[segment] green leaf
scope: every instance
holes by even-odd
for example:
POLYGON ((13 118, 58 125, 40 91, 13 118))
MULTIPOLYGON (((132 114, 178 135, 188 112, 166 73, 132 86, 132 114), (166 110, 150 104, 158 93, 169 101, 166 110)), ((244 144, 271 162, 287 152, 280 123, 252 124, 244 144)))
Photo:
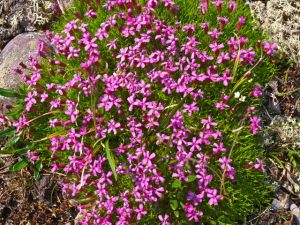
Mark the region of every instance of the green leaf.
POLYGON ((48 140, 55 137, 64 135, 68 133, 68 130, 59 130, 61 131, 57 131, 39 140, 32 141, 34 142, 34 143, 43 141, 48 140))
POLYGON ((17 154, 15 155, 23 154, 27 152, 28 148, 20 148, 22 149, 16 149, 6 150, 2 150, 1 149, 0 154, 17 154))
POLYGON ((194 175, 189 175, 188 178, 188 182, 192 182, 196 180, 196 176, 194 175))
POLYGON ((40 172, 41 171, 34 170, 34 175, 33 173, 34 178, 36 181, 40 180, 41 177, 40 172))
POLYGON ((107 140, 105 144, 105 150, 106 156, 108 160, 110 167, 114 176, 115 180, 117 180, 116 167, 114 158, 109 147, 109 140, 107 140))
POLYGON ((6 97, 13 97, 20 98, 21 96, 20 94, 15 91, 11 89, 8 89, 0 88, 0 95, 6 97))
POLYGON ((4 146, 6 148, 8 148, 12 146, 18 142, 20 138, 20 136, 15 136, 13 137, 9 140, 8 140, 4 146))
POLYGON ((184 207, 184 203, 183 202, 179 202, 180 205, 183 209, 184 207))
POLYGON ((40 160, 38 160, 34 165, 34 169, 38 170, 36 171, 41 171, 43 167, 42 161, 40 160))
POLYGON ((178 207, 178 201, 176 200, 172 200, 171 199, 170 204, 171 209, 175 211, 178 207))
POLYGON ((41 160, 37 161, 34 165, 34 178, 35 180, 39 180, 41 176, 40 173, 42 171, 43 165, 41 160))
POLYGON ((162 117, 163 119, 163 120, 159 122, 160 126, 155 130, 159 131, 163 130, 169 125, 171 120, 176 113, 183 105, 188 95, 184 97, 177 105, 166 117, 162 117))
POLYGON ((23 106, 17 106, 13 108, 10 112, 6 112, 5 115, 11 117, 16 120, 17 120, 24 110, 25 107, 23 106))
POLYGON ((16 171, 18 171, 26 167, 29 163, 30 162, 26 159, 24 159, 20 161, 13 165, 10 169, 15 172, 16 171))
POLYGON ((181 188, 181 186, 182 182, 176 179, 175 179, 173 183, 172 184, 172 188, 176 189, 181 188))
POLYGON ((9 128, 5 130, 0 132, 0 138, 7 137, 14 135, 16 129, 14 128, 9 128))
POLYGON ((174 214, 176 218, 179 218, 179 211, 173 211, 174 214))

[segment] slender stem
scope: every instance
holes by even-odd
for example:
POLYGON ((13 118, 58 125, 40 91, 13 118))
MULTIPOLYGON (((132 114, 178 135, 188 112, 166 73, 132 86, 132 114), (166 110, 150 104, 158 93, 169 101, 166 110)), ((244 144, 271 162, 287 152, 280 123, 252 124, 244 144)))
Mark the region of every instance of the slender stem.
POLYGON ((26 124, 28 124, 44 116, 53 114, 58 113, 60 113, 60 111, 50 111, 52 112, 48 112, 37 117, 33 118, 33 119, 26 122, 26 124))
MULTIPOLYGON (((230 159, 233 152, 234 147, 235 148, 237 141, 238 138, 240 133, 241 133, 242 129, 239 129, 236 134, 229 152, 228 159, 230 159)), ((226 194, 225 189, 225 175, 227 171, 227 167, 225 167, 225 168, 222 175, 220 187, 220 193, 226 194)), ((245 118, 246 120, 245 116, 241 122, 240 127, 243 127, 244 126, 245 118)))
MULTIPOLYGON (((222 178, 220 174, 218 172, 208 165, 205 165, 205 167, 206 167, 210 170, 221 180, 222 178)), ((191 158, 190 159, 191 161, 195 163, 197 163, 197 159, 191 158)))

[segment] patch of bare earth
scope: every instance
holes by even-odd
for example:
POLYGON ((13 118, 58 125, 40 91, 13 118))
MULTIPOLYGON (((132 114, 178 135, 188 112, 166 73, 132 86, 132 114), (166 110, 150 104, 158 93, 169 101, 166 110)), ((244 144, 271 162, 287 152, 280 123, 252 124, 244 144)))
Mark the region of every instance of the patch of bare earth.
POLYGON ((38 181, 33 180, 33 177, 29 170, 23 170, 20 172, 9 172, 7 167, 8 167, 17 161, 14 157, 6 157, 4 160, 2 156, 0 166, 1 166, 0 175, 0 224, 7 225, 18 224, 22 225, 37 224, 47 224, 51 225, 60 224, 74 224, 74 219, 77 214, 74 206, 70 204, 69 200, 63 196, 59 187, 57 184, 57 178, 50 174, 44 174, 41 179, 38 181))

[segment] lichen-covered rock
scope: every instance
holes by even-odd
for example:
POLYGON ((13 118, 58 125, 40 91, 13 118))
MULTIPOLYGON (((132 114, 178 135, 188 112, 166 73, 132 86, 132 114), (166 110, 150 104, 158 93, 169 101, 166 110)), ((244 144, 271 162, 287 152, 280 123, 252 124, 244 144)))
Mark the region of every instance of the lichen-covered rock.
POLYGON ((7 42, 17 35, 24 32, 30 32, 34 31, 39 30, 47 25, 52 20, 54 16, 54 12, 51 8, 52 3, 57 0, 0 0, 0 49, 2 49, 7 42))
MULTIPOLYGON (((300 120, 296 118, 281 116, 278 116, 280 115, 274 117, 270 124, 268 129, 270 133, 272 131, 275 136, 273 136, 278 144, 285 147, 289 147, 299 149, 300 147, 300 120)), ((271 141, 269 140, 265 140, 265 144, 267 141, 271 141)))
MULTIPOLYGON (((0 88, 6 88, 15 89, 23 83, 21 77, 14 73, 13 69, 18 66, 20 62, 28 63, 28 57, 34 53, 38 49, 39 39, 46 40, 44 34, 37 32, 31 32, 20 34, 8 43, 2 51, 0 55, 0 88)), ((4 102, 8 100, 0 96, 0 102, 4 102)))
POLYGON ((278 43, 287 56, 291 58, 292 62, 300 66, 300 0, 278 0, 260 1, 248 0, 253 15, 260 21, 261 27, 265 32, 266 34, 270 35, 270 39, 274 42, 278 43))

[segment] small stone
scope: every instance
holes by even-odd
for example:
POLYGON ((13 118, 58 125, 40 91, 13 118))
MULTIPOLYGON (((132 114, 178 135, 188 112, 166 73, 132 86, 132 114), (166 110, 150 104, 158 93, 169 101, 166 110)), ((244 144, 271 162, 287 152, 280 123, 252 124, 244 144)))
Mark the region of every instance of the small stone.
POLYGON ((271 204, 271 208, 276 211, 281 211, 279 210, 287 209, 289 205, 288 204, 288 203, 281 201, 280 201, 277 199, 273 199, 272 203, 271 204))
MULTIPOLYGON (((19 67, 19 63, 22 62, 26 65, 28 65, 28 57, 34 53, 38 48, 39 40, 47 40, 44 34, 37 32, 26 33, 20 34, 10 41, 5 47, 2 51, 0 55, 0 88, 12 89, 16 90, 19 86, 23 84, 21 77, 12 70, 16 67, 19 67)), ((10 100, 1 96, 0 99, 0 103, 11 104, 10 100)))

